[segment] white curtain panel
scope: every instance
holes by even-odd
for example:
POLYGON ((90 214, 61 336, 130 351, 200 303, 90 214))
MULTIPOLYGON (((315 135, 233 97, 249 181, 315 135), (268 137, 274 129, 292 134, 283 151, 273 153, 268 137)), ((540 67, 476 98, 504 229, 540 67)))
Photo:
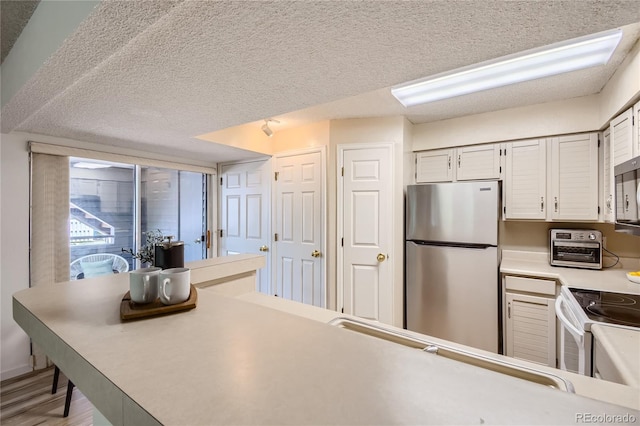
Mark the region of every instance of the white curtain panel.
MULTIPOLYGON (((43 154, 31 153, 31 200, 30 243, 31 247, 30 262, 30 287, 50 285, 69 280, 70 257, 69 236, 69 157, 43 154)), ((48 366, 46 358, 39 348, 34 346, 33 350, 34 360, 34 370, 48 366)))

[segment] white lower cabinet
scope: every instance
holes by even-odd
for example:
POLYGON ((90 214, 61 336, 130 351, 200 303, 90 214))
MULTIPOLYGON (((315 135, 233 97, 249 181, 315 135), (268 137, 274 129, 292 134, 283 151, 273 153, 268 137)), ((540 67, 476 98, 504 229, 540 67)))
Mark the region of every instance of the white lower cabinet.
POLYGON ((503 276, 504 302, 504 327, 503 334, 505 355, 556 368, 556 320, 554 306, 556 291, 556 281, 514 276, 503 276))

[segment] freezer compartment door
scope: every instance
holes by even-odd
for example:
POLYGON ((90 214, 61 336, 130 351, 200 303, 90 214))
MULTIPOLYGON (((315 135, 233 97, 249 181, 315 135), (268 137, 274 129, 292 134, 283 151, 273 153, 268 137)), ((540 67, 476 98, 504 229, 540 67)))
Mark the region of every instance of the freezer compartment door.
POLYGON ((422 245, 411 242, 406 242, 406 276, 405 301, 407 329, 413 331, 497 353, 499 344, 498 307, 499 292, 498 277, 498 252, 496 247, 474 248, 422 245))
POLYGON ((411 185, 407 187, 406 226, 406 240, 414 240, 448 242, 476 244, 497 245, 498 233, 499 205, 499 187, 496 181, 487 182, 466 182, 420 185, 411 185))

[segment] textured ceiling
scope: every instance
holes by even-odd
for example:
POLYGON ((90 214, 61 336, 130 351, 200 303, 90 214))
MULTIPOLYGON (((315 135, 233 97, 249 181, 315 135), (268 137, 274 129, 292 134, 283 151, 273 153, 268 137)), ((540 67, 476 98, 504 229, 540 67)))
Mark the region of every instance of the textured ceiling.
POLYGON ((1 35, 0 33, 1 44, 0 63, 2 63, 32 15, 40 0, 0 0, 0 25, 1 35))
POLYGON ((2 132, 17 130, 122 146, 153 147, 156 152, 180 152, 186 157, 207 154, 219 161, 252 157, 250 153, 193 138, 198 135, 277 116, 285 126, 335 118, 394 115, 405 115, 415 123, 598 93, 638 37, 638 24, 629 28, 619 49, 609 65, 564 76, 560 76, 407 109, 402 108, 387 91, 392 85, 551 43, 640 21, 638 1, 420 1, 268 1, 254 2, 222 1, 103 1, 2 110, 2 132))

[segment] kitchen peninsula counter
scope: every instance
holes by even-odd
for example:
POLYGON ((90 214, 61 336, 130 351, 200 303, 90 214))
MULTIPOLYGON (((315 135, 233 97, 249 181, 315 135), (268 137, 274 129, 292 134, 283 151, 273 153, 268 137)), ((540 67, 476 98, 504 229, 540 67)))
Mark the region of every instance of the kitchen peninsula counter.
POLYGON ((119 317, 119 303, 128 289, 128 275, 122 274, 23 290, 14 295, 14 318, 113 425, 305 424, 475 424, 482 423, 573 424, 580 413, 640 416, 638 411, 582 397, 479 368, 338 328, 317 320, 302 317, 216 292, 214 287, 198 289, 198 308, 183 313, 123 323, 119 317))

